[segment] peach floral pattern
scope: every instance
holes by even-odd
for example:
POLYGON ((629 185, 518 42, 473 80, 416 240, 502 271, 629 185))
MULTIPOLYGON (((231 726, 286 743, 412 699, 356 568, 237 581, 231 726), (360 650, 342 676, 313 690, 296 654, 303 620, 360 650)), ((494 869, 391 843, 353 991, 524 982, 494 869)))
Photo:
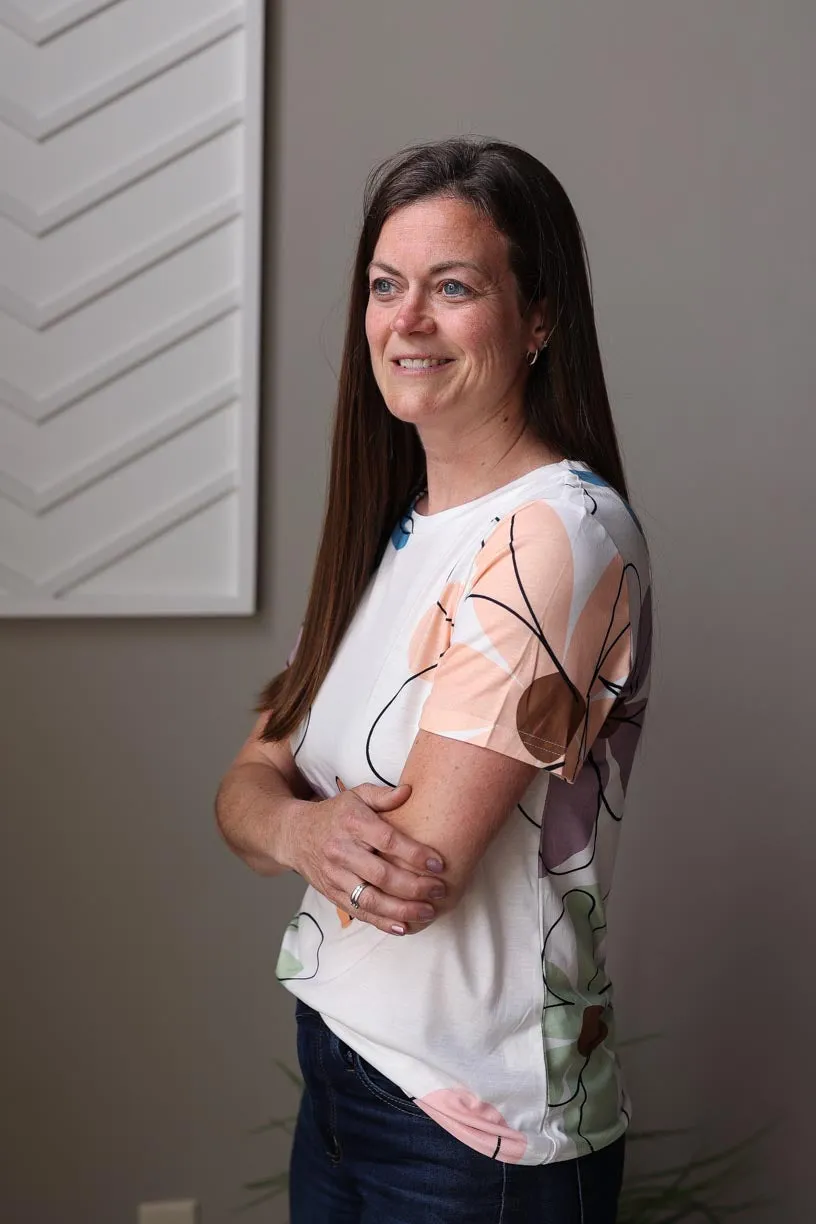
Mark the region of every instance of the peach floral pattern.
POLYGON ((451 582, 444 587, 434 605, 426 611, 419 621, 410 639, 408 650, 409 667, 413 673, 421 673, 430 683, 433 678, 429 673, 432 666, 436 664, 450 646, 451 630, 464 587, 461 583, 451 582))
POLYGON ((434 677, 432 692, 422 712, 421 727, 447 735, 459 732, 474 743, 546 766, 551 772, 572 782, 618 696, 618 686, 628 674, 632 642, 627 588, 622 557, 613 550, 605 567, 592 573, 591 587, 584 572, 576 573, 570 536, 556 509, 544 501, 527 505, 499 524, 479 554, 466 598, 467 611, 434 677))
POLYGON ((524 1155, 527 1145, 526 1137, 520 1132, 510 1127, 497 1109, 465 1089, 437 1089, 414 1102, 449 1132, 483 1154, 511 1163, 518 1163, 524 1155))

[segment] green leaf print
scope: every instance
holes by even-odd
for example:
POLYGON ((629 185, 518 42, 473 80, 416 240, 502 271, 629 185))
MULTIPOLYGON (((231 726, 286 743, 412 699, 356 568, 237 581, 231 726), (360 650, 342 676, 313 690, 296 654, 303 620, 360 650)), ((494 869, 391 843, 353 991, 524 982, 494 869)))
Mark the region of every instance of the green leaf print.
POLYGON ((276 967, 276 977, 280 979, 296 977, 303 971, 303 965, 286 949, 282 948, 279 955, 276 967))
POLYGON ((597 884, 572 888, 563 896, 563 910, 545 937, 544 975, 547 989, 542 1028, 548 1075, 548 1101, 551 1106, 564 1108, 563 1125, 582 1150, 590 1150, 583 1135, 603 1133, 606 1128, 617 1124, 619 1117, 619 1088, 616 1059, 604 1046, 611 1020, 604 990, 608 980, 598 961, 598 948, 605 930, 603 902, 597 884))
POLYGON ((620 1112, 620 1089, 617 1060, 603 1045, 592 1052, 580 1078, 582 1087, 585 1092, 585 1099, 580 1119, 580 1133, 592 1135, 595 1146, 601 1146, 609 1140, 604 1137, 606 1131, 618 1128, 620 1112))

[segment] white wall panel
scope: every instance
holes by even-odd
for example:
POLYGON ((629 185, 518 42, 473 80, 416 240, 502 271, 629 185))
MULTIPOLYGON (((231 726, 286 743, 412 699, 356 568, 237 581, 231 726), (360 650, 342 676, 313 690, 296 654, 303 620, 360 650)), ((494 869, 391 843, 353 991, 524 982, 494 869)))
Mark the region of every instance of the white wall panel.
POLYGON ((0 0, 0 461, 0 615, 243 613, 254 608, 263 15, 262 0, 114 0, 50 4, 0 0))

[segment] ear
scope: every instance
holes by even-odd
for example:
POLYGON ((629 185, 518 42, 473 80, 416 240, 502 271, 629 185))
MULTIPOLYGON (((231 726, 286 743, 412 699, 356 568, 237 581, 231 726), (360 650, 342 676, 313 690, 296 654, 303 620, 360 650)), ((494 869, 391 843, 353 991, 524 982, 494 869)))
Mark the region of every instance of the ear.
POLYGON ((531 306, 528 312, 528 321, 530 329, 530 340, 539 349, 548 341, 551 329, 549 315, 548 299, 544 298, 531 306))

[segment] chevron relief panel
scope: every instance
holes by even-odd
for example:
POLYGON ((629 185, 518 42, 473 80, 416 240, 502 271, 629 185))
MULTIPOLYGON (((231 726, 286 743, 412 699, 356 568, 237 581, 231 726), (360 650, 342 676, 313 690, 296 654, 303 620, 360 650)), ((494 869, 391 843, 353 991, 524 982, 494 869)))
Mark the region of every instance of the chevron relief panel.
POLYGON ((244 614, 254 611, 264 0, 62 0, 0 0, 0 424, 0 616, 244 614))

